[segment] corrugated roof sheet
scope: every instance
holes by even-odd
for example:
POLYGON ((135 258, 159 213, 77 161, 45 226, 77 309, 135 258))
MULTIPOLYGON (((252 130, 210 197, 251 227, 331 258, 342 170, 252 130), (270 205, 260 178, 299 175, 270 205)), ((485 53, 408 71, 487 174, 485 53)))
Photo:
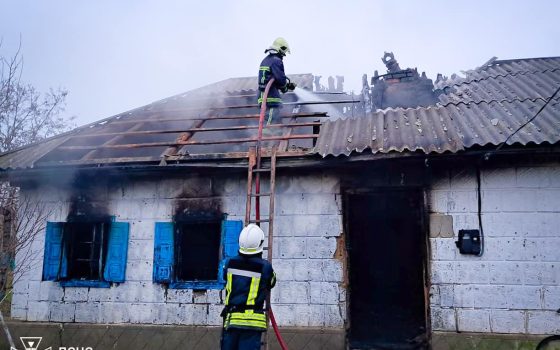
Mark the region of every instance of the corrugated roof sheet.
MULTIPOLYGON (((353 151, 360 152, 370 148, 373 153, 416 151, 428 153, 456 152, 477 145, 499 145, 520 126, 533 116, 560 86, 560 58, 540 58, 519 60, 495 61, 484 67, 468 72, 466 78, 456 78, 438 83, 441 90, 439 98, 440 102, 433 106, 410 109, 389 109, 372 113, 363 118, 328 121, 323 124, 314 150, 324 157, 330 155, 350 155, 353 151)), ((539 144, 544 142, 555 143, 560 142, 560 96, 557 96, 535 120, 524 128, 508 141, 509 144, 518 143, 525 145, 529 143, 539 144)))
MULTIPOLYGON (((353 152, 362 152, 369 148, 372 153, 387 153, 391 151, 420 151, 427 153, 457 152, 476 145, 499 144, 537 112, 544 103, 544 100, 536 100, 470 103, 451 104, 444 106, 410 109, 392 109, 377 113, 372 113, 365 117, 343 119, 323 123, 314 151, 325 157, 329 155, 349 155, 353 152)), ((538 144, 545 142, 555 143, 560 141, 560 98, 557 98, 532 122, 511 138, 508 144, 519 143, 525 145, 531 142, 538 144)))

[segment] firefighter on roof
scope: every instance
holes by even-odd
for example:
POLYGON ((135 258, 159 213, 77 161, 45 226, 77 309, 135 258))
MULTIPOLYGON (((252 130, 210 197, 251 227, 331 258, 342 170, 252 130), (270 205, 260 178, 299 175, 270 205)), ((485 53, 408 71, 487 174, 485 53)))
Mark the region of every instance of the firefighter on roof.
POLYGON ((261 333, 267 329, 266 318, 264 311, 264 303, 267 296, 276 283, 276 278, 271 264, 262 258, 262 254, 265 235, 261 228, 254 224, 250 224, 242 230, 239 239, 239 255, 230 259, 226 264, 224 270, 224 277, 226 281, 226 290, 225 307, 222 313, 224 321, 221 350, 258 350, 261 346, 261 333))
MULTIPOLYGON (((274 124, 281 124, 281 120, 279 108, 281 108, 282 100, 280 96, 280 92, 284 93, 292 91, 296 88, 296 84, 291 82, 286 76, 284 71, 283 58, 286 54, 290 53, 289 45, 285 39, 280 37, 273 41, 273 44, 264 52, 268 54, 260 64, 258 76, 258 89, 259 87, 258 101, 259 107, 263 101, 263 96, 266 86, 271 78, 276 79, 271 87, 268 94, 266 104, 267 109, 265 119, 265 127, 274 124)), ((277 134, 267 128, 265 131, 268 134, 277 134)), ((281 132, 281 128, 276 128, 276 130, 281 132)))

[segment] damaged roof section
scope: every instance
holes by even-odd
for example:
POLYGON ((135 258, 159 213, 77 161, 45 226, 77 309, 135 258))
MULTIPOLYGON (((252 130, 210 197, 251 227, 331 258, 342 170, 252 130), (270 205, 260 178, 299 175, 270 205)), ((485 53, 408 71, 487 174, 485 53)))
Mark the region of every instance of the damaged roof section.
MULTIPOLYGON (((427 153, 457 152, 474 146, 499 145, 513 132, 535 115, 538 111, 560 86, 560 57, 547 58, 494 61, 467 73, 465 77, 459 78, 455 76, 450 79, 439 78, 436 82, 438 102, 431 106, 414 108, 390 108, 370 113, 364 118, 355 118, 325 122, 321 127, 321 131, 314 150, 324 157, 330 155, 349 155, 353 152, 362 152, 368 149, 373 153, 416 151, 427 153)), ((560 141, 560 96, 557 95, 534 121, 530 123, 507 142, 511 145, 517 143, 524 145, 531 143, 540 144, 546 142, 553 144, 560 141)))
MULTIPOLYGON (((255 144, 258 127, 259 109, 256 103, 256 77, 229 79, 159 101, 72 131, 4 155, 0 157, 0 169, 28 168, 42 166, 134 163, 150 162, 163 165, 167 162, 192 159, 245 157, 249 147, 255 144)), ((287 93, 284 98, 283 119, 280 153, 286 155, 306 154, 312 148, 316 137, 314 131, 328 115, 313 108, 314 103, 323 104, 325 99, 332 103, 342 102, 349 99, 343 94, 321 94, 321 101, 310 102, 300 101, 294 93, 287 93)), ((310 74, 289 75, 301 88, 307 90, 313 90, 314 77, 310 74)))

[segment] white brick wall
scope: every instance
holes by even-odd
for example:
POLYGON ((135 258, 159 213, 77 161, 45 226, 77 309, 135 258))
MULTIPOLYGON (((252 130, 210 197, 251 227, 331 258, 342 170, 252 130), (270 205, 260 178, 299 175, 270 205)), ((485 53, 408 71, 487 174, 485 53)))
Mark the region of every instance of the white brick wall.
POLYGON ((433 181, 431 190, 430 213, 453 216, 454 238, 430 238, 431 252, 431 309, 432 329, 442 331, 461 331, 507 333, 550 334, 560 332, 560 314, 556 313, 560 305, 560 164, 554 163, 541 166, 486 169, 482 173, 482 218, 485 237, 485 251, 482 257, 460 255, 454 243, 459 229, 478 229, 477 208, 476 175, 473 169, 463 169, 450 172, 433 181))
MULTIPOLYGON (((13 318, 35 321, 106 323, 138 323, 204 325, 221 325, 220 313, 222 309, 223 292, 215 290, 204 292, 189 290, 164 289, 161 285, 152 283, 154 226, 156 221, 172 221, 174 197, 221 198, 223 212, 228 213, 230 219, 245 219, 246 178, 244 173, 221 178, 210 177, 182 179, 173 178, 148 180, 113 181, 107 186, 98 186, 95 191, 97 201, 106 200, 109 214, 116 216, 117 220, 130 222, 126 283, 107 288, 62 288, 58 282, 41 281, 44 240, 43 233, 34 245, 36 263, 33 269, 20 279, 14 289, 12 312, 13 318)), ((334 177, 320 174, 315 176, 277 177, 274 253, 273 265, 277 273, 278 283, 272 294, 273 306, 278 323, 285 326, 305 326, 342 327, 345 319, 346 302, 345 291, 341 286, 343 280, 342 263, 333 258, 336 247, 336 238, 343 232, 338 180, 334 177)), ((70 207, 71 191, 60 186, 45 184, 34 190, 23 189, 24 197, 45 202, 52 210, 49 221, 65 221, 70 207)), ((268 209, 268 201, 264 200, 261 207, 264 214, 268 209)))

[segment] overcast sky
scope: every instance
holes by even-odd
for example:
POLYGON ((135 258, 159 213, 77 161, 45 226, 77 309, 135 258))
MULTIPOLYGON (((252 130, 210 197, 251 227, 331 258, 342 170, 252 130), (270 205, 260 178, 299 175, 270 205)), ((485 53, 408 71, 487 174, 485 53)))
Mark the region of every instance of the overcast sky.
POLYGON ((552 56, 560 56, 560 26, 558 20, 560 1, 527 0, 523 1, 391 1, 263 1, 110 1, 44 0, 40 1, 0 0, 0 32, 3 42, 0 53, 8 57, 15 52, 21 35, 25 65, 23 79, 45 92, 49 87, 63 87, 69 90, 65 114, 77 116, 79 125, 91 122, 226 78, 255 75, 265 50, 277 36, 286 37, 293 52, 284 61, 287 73, 311 73, 324 76, 324 85, 328 75, 345 75, 347 89, 359 90, 362 73, 372 75, 374 71, 386 72, 380 59, 385 51, 393 51, 402 68, 417 67, 434 80, 438 72, 446 75, 479 66, 494 55, 501 59, 552 56))

